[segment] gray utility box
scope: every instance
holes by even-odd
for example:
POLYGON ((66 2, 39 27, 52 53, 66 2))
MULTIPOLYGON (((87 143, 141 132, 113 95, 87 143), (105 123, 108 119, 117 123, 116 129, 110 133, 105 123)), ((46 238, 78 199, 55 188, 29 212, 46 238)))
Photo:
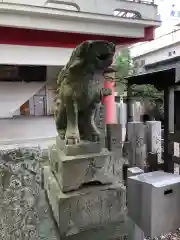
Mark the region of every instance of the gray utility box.
POLYGON ((144 233, 146 237, 153 237, 173 231, 180 227, 180 176, 164 172, 158 171, 156 172, 147 173, 134 176, 128 178, 128 186, 127 191, 128 200, 127 198, 128 206, 128 212, 129 216, 134 222, 137 225, 141 228, 144 233))

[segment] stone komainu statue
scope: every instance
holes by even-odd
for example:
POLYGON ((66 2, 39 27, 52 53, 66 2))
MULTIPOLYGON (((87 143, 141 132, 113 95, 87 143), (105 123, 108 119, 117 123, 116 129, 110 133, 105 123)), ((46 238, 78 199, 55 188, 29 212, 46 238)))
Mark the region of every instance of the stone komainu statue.
POLYGON ((65 139, 66 144, 74 144, 78 143, 82 140, 98 141, 100 134, 95 124, 94 118, 95 112, 99 105, 103 95, 107 95, 111 94, 110 90, 106 91, 103 89, 104 81, 103 73, 112 63, 115 50, 115 46, 113 43, 105 41, 85 41, 75 48, 71 56, 69 61, 59 74, 57 82, 58 85, 57 94, 55 101, 55 120, 58 133, 61 139, 65 139))

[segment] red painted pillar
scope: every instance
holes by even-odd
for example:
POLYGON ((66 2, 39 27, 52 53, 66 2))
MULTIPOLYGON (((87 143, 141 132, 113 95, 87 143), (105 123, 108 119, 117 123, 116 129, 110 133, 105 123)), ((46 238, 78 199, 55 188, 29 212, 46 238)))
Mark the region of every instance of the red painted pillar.
POLYGON ((116 116, 116 112, 115 95, 115 83, 112 81, 105 80, 104 87, 105 88, 110 88, 112 91, 112 95, 104 97, 103 102, 105 106, 105 123, 108 124, 112 124, 117 123, 116 116))

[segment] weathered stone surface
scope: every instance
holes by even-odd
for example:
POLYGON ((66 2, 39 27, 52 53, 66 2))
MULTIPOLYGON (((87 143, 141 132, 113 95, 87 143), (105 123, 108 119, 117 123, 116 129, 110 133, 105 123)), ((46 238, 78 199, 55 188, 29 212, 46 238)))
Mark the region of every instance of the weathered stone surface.
POLYGON ((162 156, 161 139, 161 122, 159 121, 148 121, 146 122, 147 130, 146 136, 147 142, 147 152, 155 153, 157 154, 158 162, 161 163, 162 161, 162 156))
POLYGON ((62 151, 56 149, 56 145, 52 145, 54 146, 49 147, 49 155, 51 170, 54 172, 58 182, 63 192, 66 192, 80 188, 82 185, 91 182, 99 182, 105 184, 112 183, 115 179, 113 172, 113 167, 112 169, 113 162, 111 158, 111 153, 107 149, 103 149, 102 153, 95 154, 91 154, 75 156, 68 156, 64 155, 62 151))
POLYGON ((128 125, 128 142, 129 140, 128 147, 128 158, 130 166, 130 167, 134 167, 136 166, 142 169, 144 169, 144 168, 146 161, 146 155, 147 157, 146 150, 146 133, 145 135, 146 130, 146 126, 141 122, 129 122, 128 125))
POLYGON ((115 45, 111 42, 100 40, 92 40, 83 42, 75 48, 68 62, 61 71, 58 77, 57 82, 58 87, 55 102, 55 118, 57 130, 59 135, 67 144, 71 143, 75 144, 80 142, 82 140, 98 141, 100 137, 100 133, 95 124, 94 118, 96 110, 100 103, 103 96, 111 95, 112 91, 109 89, 103 89, 104 81, 104 71, 112 64, 115 51, 115 45))
POLYGON ((84 231, 81 232, 75 235, 65 236, 66 237, 61 237, 62 240, 102 240, 126 240, 128 239, 127 222, 121 221, 123 222, 113 222, 103 227, 94 228, 84 231))
POLYGON ((123 179, 123 164, 125 163, 125 159, 122 156, 122 150, 123 146, 122 139, 122 125, 120 124, 108 124, 107 127, 107 146, 108 150, 112 152, 113 157, 112 161, 113 163, 114 175, 119 178, 120 181, 124 180, 123 179))
POLYGON ((120 124, 107 124, 107 144, 108 150, 113 151, 118 151, 119 155, 121 154, 122 150, 122 125, 120 124))
POLYGON ((80 141, 82 142, 78 144, 67 145, 64 140, 60 139, 60 138, 58 135, 56 138, 56 144, 59 149, 64 152, 65 155, 70 156, 82 155, 86 154, 95 153, 100 153, 102 148, 100 142, 80 141))
POLYGON ((25 146, 1 146, 0 155, 0 216, 1 214, 0 223, 0 239, 13 240, 58 240, 59 238, 57 229, 54 223, 50 208, 46 199, 44 191, 42 188, 42 180, 41 175, 42 165, 47 161, 44 158, 44 149, 41 148, 35 145, 27 145, 25 146))
POLYGON ((180 144, 176 142, 174 142, 174 156, 179 157, 180 157, 180 144))
POLYGON ((100 141, 102 148, 105 148, 105 144, 106 144, 105 140, 106 136, 106 132, 105 117, 105 105, 101 104, 97 110, 96 112, 95 119, 96 124, 100 132, 100 141))
POLYGON ((128 168, 127 173, 127 177, 135 176, 141 174, 145 172, 141 169, 137 167, 131 167, 133 168, 128 168))
POLYGON ((80 190, 67 193, 66 194, 62 192, 56 179, 52 173, 49 166, 44 167, 44 184, 53 213, 59 227, 60 235, 61 237, 65 236, 76 235, 82 231, 87 230, 93 228, 104 227, 113 222, 119 222, 119 224, 125 224, 126 214, 125 215, 126 207, 126 191, 125 187, 121 184, 109 185, 84 188, 80 190))
POLYGON ((96 124, 101 133, 101 135, 103 135, 104 137, 106 129, 105 120, 105 105, 101 104, 97 110, 96 113, 95 118, 96 124))

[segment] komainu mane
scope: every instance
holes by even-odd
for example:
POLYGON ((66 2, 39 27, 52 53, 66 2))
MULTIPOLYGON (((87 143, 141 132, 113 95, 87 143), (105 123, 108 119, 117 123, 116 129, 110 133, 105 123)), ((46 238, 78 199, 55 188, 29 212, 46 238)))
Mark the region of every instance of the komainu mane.
MULTIPOLYGON (((55 118, 57 131, 61 139, 65 139, 66 144, 78 144, 80 140, 99 141, 99 132, 95 124, 94 118, 95 112, 99 105, 103 94, 103 88, 104 80, 103 73, 112 63, 115 50, 115 46, 113 43, 105 41, 85 41, 75 48, 71 56, 69 61, 59 74, 57 82, 58 86, 57 94, 55 102, 55 118)), ((106 95, 111 94, 107 92, 106 95)))

